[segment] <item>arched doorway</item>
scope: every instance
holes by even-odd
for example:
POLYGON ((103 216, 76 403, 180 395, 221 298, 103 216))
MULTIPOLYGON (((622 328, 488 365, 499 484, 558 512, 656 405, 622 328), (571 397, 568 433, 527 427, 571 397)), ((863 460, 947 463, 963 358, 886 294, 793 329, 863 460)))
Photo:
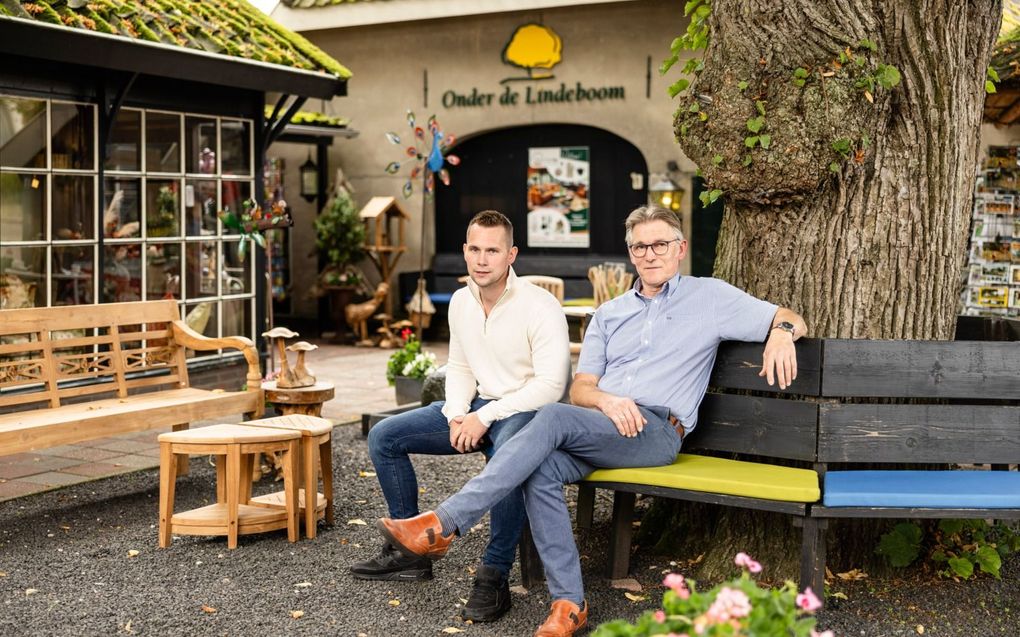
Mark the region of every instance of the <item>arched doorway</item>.
POLYGON ((468 220, 480 210, 495 209, 507 215, 515 225, 515 239, 520 251, 516 269, 519 274, 546 274, 566 279, 568 296, 591 296, 586 276, 588 266, 607 260, 626 261, 623 222, 630 210, 647 202, 647 164, 640 150, 622 137, 596 127, 568 124, 540 124, 501 129, 476 135, 458 143, 453 152, 462 158, 460 165, 450 169, 451 185, 437 187, 435 220, 436 254, 434 265, 438 292, 449 291, 445 275, 464 272, 461 250, 468 220), (586 148, 590 177, 586 194, 589 206, 587 247, 552 247, 546 242, 528 240, 528 178, 529 148, 586 148))

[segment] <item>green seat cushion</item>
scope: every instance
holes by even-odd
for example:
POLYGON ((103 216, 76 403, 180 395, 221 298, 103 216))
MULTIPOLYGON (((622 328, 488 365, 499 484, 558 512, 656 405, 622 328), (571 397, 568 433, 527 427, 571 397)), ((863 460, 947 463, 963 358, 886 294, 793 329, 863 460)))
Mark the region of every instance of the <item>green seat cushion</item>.
POLYGON ((562 303, 563 306, 568 307, 579 307, 594 306, 594 298, 588 297, 586 298, 571 298, 565 299, 562 303))
POLYGON ((820 491, 817 473, 811 470, 681 453, 673 464, 659 467, 611 469, 598 469, 584 480, 591 482, 611 482, 637 484, 780 501, 811 503, 820 500, 820 491))

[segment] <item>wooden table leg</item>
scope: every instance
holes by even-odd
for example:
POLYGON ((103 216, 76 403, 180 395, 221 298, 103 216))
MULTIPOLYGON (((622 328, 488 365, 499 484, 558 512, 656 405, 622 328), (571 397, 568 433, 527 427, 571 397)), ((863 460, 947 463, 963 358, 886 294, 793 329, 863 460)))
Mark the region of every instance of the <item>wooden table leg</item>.
POLYGON ((313 540, 316 536, 317 518, 317 504, 318 486, 316 461, 317 459, 316 446, 310 436, 306 439, 303 435, 301 442, 301 446, 303 458, 303 477, 305 512, 305 527, 306 537, 313 540))
POLYGON ((324 494, 326 501, 325 521, 329 525, 334 525, 333 483, 333 474, 331 444, 331 434, 325 435, 325 441, 319 444, 320 468, 322 475, 324 494))
MULTIPOLYGON (((226 480, 227 528, 228 550, 237 548, 239 524, 238 520, 239 500, 239 493, 241 485, 240 467, 241 463, 240 444, 228 444, 227 448, 226 463, 226 480)), ((218 484, 217 490, 221 489, 218 484)))
POLYGON ((160 548, 166 548, 170 546, 172 539, 172 533, 171 518, 172 520, 175 494, 175 485, 177 473, 177 456, 173 453, 171 443, 160 443, 160 450, 159 533, 158 543, 160 548))
POLYGON ((217 503, 223 503, 227 501, 226 483, 227 479, 227 472, 226 455, 221 455, 217 454, 215 457, 216 477, 216 491, 217 503))
MULTIPOLYGON (((177 458, 177 473, 178 477, 188 475, 190 466, 189 456, 186 454, 181 454, 179 458, 177 458)), ((189 429, 189 423, 183 423, 172 426, 172 431, 180 431, 189 429)))
POLYGON ((300 438, 288 441, 288 448, 284 461, 284 486, 288 524, 288 541, 293 543, 298 541, 298 522, 299 512, 297 486, 298 479, 297 462, 300 455, 300 438))

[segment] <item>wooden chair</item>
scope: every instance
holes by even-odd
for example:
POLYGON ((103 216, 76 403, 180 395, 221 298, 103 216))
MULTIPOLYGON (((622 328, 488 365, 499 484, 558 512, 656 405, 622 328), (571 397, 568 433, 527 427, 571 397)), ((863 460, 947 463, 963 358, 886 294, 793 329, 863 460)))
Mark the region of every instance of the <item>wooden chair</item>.
POLYGON ((287 528, 289 542, 296 542, 298 538, 298 516, 297 467, 302 435, 300 431, 229 425, 214 425, 209 427, 165 433, 159 436, 160 458, 159 547, 168 548, 174 533, 186 535, 226 535, 229 550, 237 547, 237 536, 287 528), (216 455, 217 485, 217 503, 174 515, 175 486, 179 456, 196 455, 216 455), (251 505, 251 479, 254 456, 259 453, 270 453, 284 451, 284 507, 280 509, 251 505))
POLYGON ((588 277, 592 284, 594 300, 594 307, 598 307, 603 303, 621 294, 631 287, 633 283, 633 274, 626 271, 622 264, 604 264, 590 267, 588 271, 588 277))
POLYGON ((564 300, 564 282, 562 278, 540 275, 526 275, 518 277, 529 282, 550 292, 562 304, 564 300))

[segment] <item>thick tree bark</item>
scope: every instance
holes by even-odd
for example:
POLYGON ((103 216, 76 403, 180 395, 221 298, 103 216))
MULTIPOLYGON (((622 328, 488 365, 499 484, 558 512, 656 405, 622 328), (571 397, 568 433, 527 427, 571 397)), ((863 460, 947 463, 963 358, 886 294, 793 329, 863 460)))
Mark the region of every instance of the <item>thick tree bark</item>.
MULTIPOLYGON (((714 274, 755 295, 792 308, 804 315, 813 336, 852 338, 952 339, 968 239, 986 70, 1003 11, 999 0, 712 0, 711 33, 702 71, 681 99, 674 126, 683 150, 700 167, 710 187, 724 191, 725 212, 714 274), (868 86, 868 77, 880 74, 880 63, 896 66, 902 81, 891 90, 868 86), (761 116, 762 129, 752 133, 748 120, 761 116), (845 156, 833 148, 836 140, 846 140, 845 156), (760 138, 749 151, 747 137, 760 138)), ((800 538, 783 516, 700 505, 659 502, 647 512, 639 540, 688 557, 705 554, 694 575, 711 580, 733 574, 732 555, 742 549, 762 557, 773 578, 796 577, 800 538)), ((832 570, 852 567, 879 568, 872 554, 884 524, 863 520, 830 525, 829 559, 832 570)))
POLYGON ((813 335, 830 337, 952 339, 966 251, 987 65, 1001 16, 1001 2, 983 0, 714 0, 704 67, 679 109, 675 124, 683 149, 701 168, 710 186, 724 191, 726 210, 717 250, 716 275, 751 293, 797 310, 805 316, 813 335), (898 67, 903 81, 890 91, 876 87, 867 94, 858 84, 884 63, 898 67), (754 101, 761 100, 770 147, 746 150, 747 120, 758 115, 754 101), (844 159, 832 147, 836 139, 850 140, 850 158, 844 159), (794 85, 796 68, 809 71, 803 87, 794 85), (862 39, 876 43, 874 52, 860 45, 862 39), (833 160, 840 166, 837 174, 829 169, 833 160))

